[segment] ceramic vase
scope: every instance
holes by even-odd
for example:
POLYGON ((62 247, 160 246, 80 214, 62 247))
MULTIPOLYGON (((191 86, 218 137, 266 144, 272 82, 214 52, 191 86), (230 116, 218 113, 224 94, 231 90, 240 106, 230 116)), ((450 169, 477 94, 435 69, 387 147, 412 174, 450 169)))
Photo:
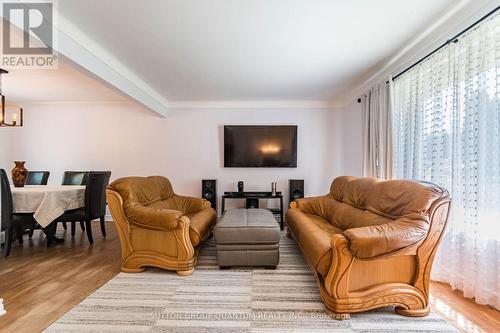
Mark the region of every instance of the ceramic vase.
POLYGON ((15 161, 15 166, 13 170, 12 171, 12 177, 13 185, 16 187, 24 187, 27 176, 27 169, 24 167, 25 161, 15 161))

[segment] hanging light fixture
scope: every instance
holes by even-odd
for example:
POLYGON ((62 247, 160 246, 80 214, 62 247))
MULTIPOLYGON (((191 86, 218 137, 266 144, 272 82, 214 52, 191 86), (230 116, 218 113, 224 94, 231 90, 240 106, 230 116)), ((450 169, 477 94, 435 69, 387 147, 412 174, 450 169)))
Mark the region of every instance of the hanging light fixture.
POLYGON ((17 106, 11 105, 7 105, 5 101, 5 96, 3 95, 2 84, 2 75, 9 72, 0 68, 0 90, 1 104, 0 123, 0 127, 23 127, 23 109, 17 106), (6 122, 6 110, 11 110, 12 117, 12 121, 10 123, 6 122))

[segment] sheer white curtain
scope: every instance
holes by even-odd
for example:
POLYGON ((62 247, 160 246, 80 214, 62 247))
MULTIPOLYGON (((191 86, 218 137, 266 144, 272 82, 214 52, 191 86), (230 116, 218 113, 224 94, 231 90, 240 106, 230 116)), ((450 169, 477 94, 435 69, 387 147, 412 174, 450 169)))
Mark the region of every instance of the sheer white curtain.
POLYGON ((500 310, 500 81, 500 16, 498 12, 452 43, 442 49, 394 81, 394 171, 396 177, 428 180, 445 186, 452 194, 452 210, 447 230, 436 257, 431 279, 449 282, 453 287, 462 290, 466 297, 475 297, 478 303, 491 305, 500 310))
POLYGON ((363 176, 388 179, 392 178, 393 165, 392 160, 393 153, 392 150, 392 88, 392 78, 389 78, 389 83, 381 82, 369 89, 367 93, 362 96, 362 102, 363 154, 363 176))

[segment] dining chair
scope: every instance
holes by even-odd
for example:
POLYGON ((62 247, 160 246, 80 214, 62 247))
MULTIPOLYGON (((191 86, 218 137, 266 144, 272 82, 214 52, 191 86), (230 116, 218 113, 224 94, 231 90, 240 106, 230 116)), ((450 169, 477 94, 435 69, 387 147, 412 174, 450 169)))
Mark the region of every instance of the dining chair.
POLYGON ((25 230, 36 223, 32 213, 14 213, 13 206, 12 194, 7 174, 4 169, 0 169, 1 205, 1 227, 2 231, 6 231, 5 238, 5 257, 9 256, 14 235, 15 233, 20 244, 23 244, 23 230, 25 230))
POLYGON ((26 180, 25 185, 47 185, 50 174, 50 172, 48 171, 28 171, 26 180))
POLYGON ((90 171, 87 178, 85 192, 85 207, 65 212, 63 215, 57 218, 57 222, 70 222, 85 221, 85 225, 88 239, 91 244, 93 243, 93 239, 91 221, 95 219, 100 219, 102 236, 106 237, 105 226, 105 222, 106 200, 105 191, 109 183, 111 172, 109 171, 90 171))
MULTIPOLYGON (((65 171, 63 175, 62 185, 85 185, 86 183, 89 171, 65 171)), ((71 236, 73 237, 75 236, 76 222, 71 222, 71 236)), ((83 221, 79 221, 80 225, 82 231, 85 231, 85 225, 83 221)), ((61 223, 66 231, 67 227, 66 222, 61 223)))
POLYGON ((89 172, 90 171, 65 171, 63 176, 62 185, 85 185, 89 172))
MULTIPOLYGON (((27 176, 25 183, 25 185, 47 185, 50 174, 50 172, 48 171, 28 171, 27 176)), ((28 232, 30 240, 32 237, 35 229, 40 229, 36 222, 35 224, 29 227, 28 230, 24 231, 24 233, 28 232)))

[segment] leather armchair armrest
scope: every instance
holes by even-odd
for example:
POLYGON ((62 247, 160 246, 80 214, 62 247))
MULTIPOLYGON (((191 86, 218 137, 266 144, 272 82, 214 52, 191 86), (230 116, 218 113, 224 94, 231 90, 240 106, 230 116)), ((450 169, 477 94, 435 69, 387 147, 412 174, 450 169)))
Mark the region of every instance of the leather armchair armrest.
POLYGON ((138 206, 129 207, 124 210, 129 221, 136 226, 149 229, 164 230, 168 231, 177 228, 179 221, 183 215, 181 211, 169 209, 153 208, 146 206, 142 206, 138 205, 138 206))
POLYGON ((428 221, 422 219, 407 217, 403 217, 386 224, 353 228, 344 231, 344 236, 348 239, 350 249, 354 257, 361 259, 372 259, 377 257, 395 254, 415 254, 418 246, 427 236, 429 225, 428 221))
POLYGON ((173 207, 186 215, 188 214, 192 214, 196 213, 205 208, 211 208, 210 202, 205 199, 201 198, 190 197, 186 196, 175 195, 167 200, 171 201, 173 207))

